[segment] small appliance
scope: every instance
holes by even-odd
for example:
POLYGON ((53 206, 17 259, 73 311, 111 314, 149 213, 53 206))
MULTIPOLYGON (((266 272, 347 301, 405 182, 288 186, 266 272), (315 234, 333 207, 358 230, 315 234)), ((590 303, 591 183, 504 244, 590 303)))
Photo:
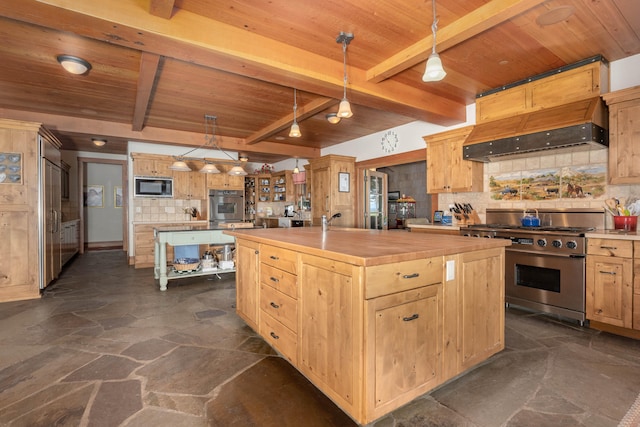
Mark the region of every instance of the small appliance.
POLYGON ((134 197, 173 198, 173 178, 167 177, 157 177, 135 176, 134 179, 134 197))

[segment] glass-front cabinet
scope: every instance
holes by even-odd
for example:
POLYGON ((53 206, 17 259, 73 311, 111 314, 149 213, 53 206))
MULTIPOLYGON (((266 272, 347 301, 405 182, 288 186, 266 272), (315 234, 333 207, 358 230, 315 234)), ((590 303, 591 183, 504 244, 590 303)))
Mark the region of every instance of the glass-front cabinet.
POLYGON ((365 192, 364 190, 365 199, 363 204, 364 208, 364 228, 375 229, 388 229, 387 221, 388 217, 387 208, 387 174, 369 170, 365 170, 364 172, 365 192))

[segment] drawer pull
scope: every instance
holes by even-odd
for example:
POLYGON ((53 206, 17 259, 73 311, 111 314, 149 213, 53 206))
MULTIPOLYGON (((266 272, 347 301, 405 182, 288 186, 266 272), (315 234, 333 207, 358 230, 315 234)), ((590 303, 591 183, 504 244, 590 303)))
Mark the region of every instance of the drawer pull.
POLYGON ((598 271, 602 274, 614 275, 618 274, 616 272, 606 271, 598 271))
POLYGON ((613 250, 617 250, 618 249, 617 247, 607 246, 600 246, 601 249, 613 250))
POLYGON ((277 283, 278 281, 279 283, 279 279, 275 277, 270 277, 270 280, 277 283))
POLYGON ((412 273, 414 274, 403 275, 402 278, 407 279, 409 279, 419 277, 419 273, 412 273))
POLYGON ((271 254, 270 259, 277 260, 279 259, 279 257, 272 255, 271 254))
POLYGON ((274 333, 275 332, 270 332, 270 335, 273 339, 277 339, 275 340, 279 339, 279 336, 274 333))
POLYGON ((270 304, 273 308, 277 309, 281 306, 279 305, 274 302, 270 302, 270 304))
POLYGON ((403 317, 403 321, 407 322, 410 321, 415 320, 419 318, 419 314, 417 313, 416 313, 409 317, 403 317))

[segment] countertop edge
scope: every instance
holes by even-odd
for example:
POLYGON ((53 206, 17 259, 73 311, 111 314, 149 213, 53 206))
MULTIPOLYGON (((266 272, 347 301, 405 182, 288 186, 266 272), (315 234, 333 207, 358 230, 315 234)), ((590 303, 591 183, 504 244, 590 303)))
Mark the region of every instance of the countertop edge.
POLYGON ((620 230, 606 229, 600 229, 585 233, 585 238, 602 238, 607 239, 630 240, 636 240, 640 241, 640 235, 638 231, 632 232, 625 232, 620 230))

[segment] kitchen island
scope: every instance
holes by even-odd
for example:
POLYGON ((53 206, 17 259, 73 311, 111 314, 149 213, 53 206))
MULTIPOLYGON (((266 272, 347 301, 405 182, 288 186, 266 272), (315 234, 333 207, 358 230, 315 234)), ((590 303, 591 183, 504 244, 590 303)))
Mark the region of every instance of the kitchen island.
POLYGON ((167 269, 167 257, 166 244, 174 246, 178 245, 213 244, 217 245, 230 244, 234 243, 235 239, 223 232, 230 228, 223 228, 211 227, 208 225, 185 225, 181 226, 160 227, 154 228, 154 278, 159 280, 160 291, 166 291, 168 280, 191 276, 217 274, 231 272, 235 272, 235 269, 220 269, 213 271, 197 271, 184 274, 167 269))
POLYGON ((236 238, 237 275, 237 314, 276 350, 358 423, 366 425, 480 363, 504 348, 504 247, 511 243, 501 239, 470 239, 462 237, 374 230, 333 228, 323 233, 320 227, 303 228, 236 230, 224 232, 236 238))

